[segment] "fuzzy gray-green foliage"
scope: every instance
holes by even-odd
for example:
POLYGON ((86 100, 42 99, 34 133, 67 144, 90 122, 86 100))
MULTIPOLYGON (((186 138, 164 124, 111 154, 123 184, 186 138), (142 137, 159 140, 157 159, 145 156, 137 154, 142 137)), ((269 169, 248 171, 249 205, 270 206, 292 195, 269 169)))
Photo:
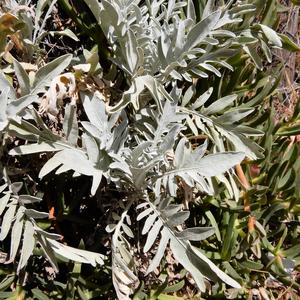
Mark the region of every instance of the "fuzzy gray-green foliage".
MULTIPOLYGON (((197 286, 201 291, 205 291, 207 278, 215 282, 220 280, 234 288, 239 288, 240 284, 222 271, 196 247, 190 242, 203 240, 215 233, 212 227, 185 228, 185 222, 189 217, 189 212, 175 199, 183 184, 204 193, 213 194, 217 192, 216 184, 224 183, 231 197, 239 198, 239 185, 233 167, 242 162, 245 157, 252 159, 262 158, 262 148, 251 139, 263 133, 242 123, 253 111, 264 95, 259 95, 248 102, 240 104, 241 94, 220 95, 215 86, 198 96, 194 83, 212 75, 222 78, 224 69, 233 71, 234 67, 227 62, 229 58, 241 52, 249 55, 258 70, 264 68, 261 59, 256 51, 258 44, 269 62, 272 47, 282 47, 282 39, 273 29, 263 24, 253 24, 257 7, 250 1, 230 1, 224 6, 216 6, 209 0, 202 12, 201 20, 197 22, 194 1, 160 0, 135 1, 85 0, 99 23, 110 45, 112 54, 111 60, 124 74, 128 88, 114 103, 105 103, 100 93, 85 90, 80 93, 80 103, 87 118, 83 120, 77 118, 77 107, 72 103, 65 106, 62 135, 52 132, 32 104, 39 104, 41 100, 40 94, 46 91, 54 78, 73 65, 71 53, 59 57, 39 69, 32 80, 17 60, 13 64, 21 93, 19 99, 10 83, 0 73, 1 104, 0 121, 1 130, 7 135, 15 136, 27 142, 9 151, 10 156, 29 155, 36 153, 53 153, 40 169, 39 178, 71 171, 74 176, 88 176, 92 178, 91 194, 95 195, 104 180, 129 193, 119 201, 124 212, 115 216, 115 222, 107 226, 107 231, 112 233, 112 270, 115 289, 119 299, 129 299, 138 279, 133 252, 130 240, 134 239, 130 212, 137 210, 137 220, 144 222, 142 234, 148 237, 142 251, 147 252, 155 248, 155 254, 149 264, 147 274, 153 271, 158 267, 167 247, 171 250, 176 260, 192 275, 197 286), (205 133, 207 140, 201 145, 193 149, 186 132, 194 137, 205 133)), ((9 260, 13 261, 20 250, 17 272, 23 270, 38 243, 44 254, 57 272, 56 256, 83 263, 104 264, 104 255, 73 248, 58 242, 59 235, 47 232, 38 227, 36 219, 47 218, 49 214, 25 207, 42 199, 27 195, 18 195, 19 185, 5 176, 5 183, 1 187, 1 197, 0 212, 3 216, 0 237, 3 241, 10 233, 11 239, 11 248, 9 260)), ((266 94, 270 92, 275 79, 270 74, 262 84, 266 94)))

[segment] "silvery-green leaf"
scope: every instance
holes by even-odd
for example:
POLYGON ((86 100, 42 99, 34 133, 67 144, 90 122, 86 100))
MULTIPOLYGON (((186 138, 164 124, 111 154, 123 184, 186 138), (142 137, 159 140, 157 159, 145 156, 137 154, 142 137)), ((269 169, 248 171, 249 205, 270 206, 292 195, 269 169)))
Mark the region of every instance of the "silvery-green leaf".
POLYGON ((11 196, 11 194, 9 193, 5 193, 0 199, 0 215, 2 215, 3 211, 4 211, 9 200, 11 196))
POLYGON ((42 67, 36 72, 34 81, 32 87, 32 93, 37 93, 42 92, 44 91, 46 86, 49 86, 52 80, 59 75, 64 71, 64 69, 68 67, 72 59, 72 54, 67 54, 62 56, 55 59, 49 63, 42 67))
POLYGON ((26 141, 31 141, 36 142, 39 140, 40 130, 39 132, 38 128, 26 121, 22 120, 20 125, 18 122, 11 121, 8 128, 11 135, 12 134, 13 134, 19 137, 28 140, 26 141))
POLYGON ((269 41, 274 45, 280 47, 282 47, 282 43, 281 39, 273 29, 268 26, 261 24, 259 24, 263 32, 269 41))
POLYGON ((137 221, 139 221, 150 214, 153 210, 151 209, 153 208, 148 208, 144 210, 137 216, 137 221))
POLYGON ((165 251, 170 239, 168 231, 169 230, 165 227, 164 227, 161 232, 161 236, 158 247, 156 250, 155 256, 154 257, 150 263, 150 264, 147 270, 146 274, 148 274, 154 271, 158 267, 160 262, 164 255, 165 251))
POLYGON ((162 221, 159 218, 154 224, 148 233, 146 242, 144 246, 144 250, 143 250, 145 253, 149 251, 151 248, 157 237, 159 233, 161 228, 163 225, 162 221))
POLYGON ((243 48, 246 53, 250 56, 258 69, 261 70, 263 69, 262 61, 258 54, 257 53, 255 47, 251 45, 244 45, 243 48))
POLYGON ((206 70, 213 72, 216 76, 221 77, 222 75, 219 70, 214 67, 213 65, 206 63, 202 63, 198 65, 206 70))
POLYGON ((30 222, 32 221, 25 221, 23 238, 23 242, 20 259, 17 269, 17 273, 19 273, 26 265, 28 261, 28 260, 32 254, 33 250, 35 246, 34 228, 32 223, 30 222))
POLYGON ((175 162, 179 162, 181 159, 184 160, 185 150, 186 149, 185 145, 187 141, 187 139, 186 138, 182 138, 177 145, 177 147, 175 153, 175 162))
POLYGON ((175 7, 175 2, 177 1, 173 0, 169 0, 168 2, 166 16, 166 18, 168 21, 171 17, 175 7))
POLYGON ((136 207, 137 210, 143 208, 144 208, 149 205, 147 202, 143 202, 143 203, 138 204, 136 207))
POLYGON ((0 241, 3 241, 6 237, 11 227, 12 222, 14 218, 16 209, 16 204, 10 204, 10 205, 4 215, 2 221, 1 226, 0 241))
POLYGON ((175 214, 181 209, 181 205, 175 204, 171 204, 169 205, 161 210, 162 214, 168 218, 173 216, 175 214))
POLYGON ((62 236, 58 234, 49 232, 43 230, 35 224, 34 227, 35 228, 35 232, 39 233, 39 234, 45 238, 49 238, 55 240, 61 240, 62 238, 62 236))
POLYGON ((178 212, 168 218, 167 224, 171 227, 183 224, 189 217, 190 213, 189 211, 180 211, 182 212, 178 212))
POLYGON ((50 31, 47 33, 53 36, 57 35, 62 36, 66 36, 78 42, 79 40, 77 36, 69 29, 68 28, 61 31, 50 31))
POLYGON ((141 143, 136 147, 132 150, 131 155, 131 165, 134 167, 138 167, 139 165, 139 160, 141 156, 146 149, 152 145, 152 142, 150 141, 146 141, 148 142, 143 142, 141 143))
POLYGON ((133 31, 129 29, 127 33, 127 40, 125 45, 125 49, 126 57, 129 69, 132 75, 133 74, 137 68, 139 54, 138 56, 137 45, 137 43, 136 38, 133 31))
POLYGON ((171 238, 170 243, 170 247, 174 256, 175 259, 191 274, 197 285, 200 290, 204 292, 206 288, 204 280, 204 276, 201 272, 201 269, 197 268, 194 264, 194 259, 192 259, 188 256, 188 252, 186 244, 183 242, 181 242, 175 238, 171 238))
POLYGON ((30 204, 40 202, 43 200, 40 198, 29 195, 20 195, 19 197, 19 201, 20 201, 24 204, 30 204))
POLYGON ((0 193, 1 193, 8 187, 7 183, 4 183, 4 184, 0 186, 0 193))
POLYGON ((214 102, 209 106, 203 110, 203 113, 208 115, 213 114, 219 113, 229 106, 237 99, 237 95, 230 95, 221 98, 214 102))
POLYGON ((234 71, 233 67, 225 61, 223 60, 218 60, 220 61, 215 61, 215 63, 224 67, 232 71, 234 71))
POLYGON ((240 4, 235 6, 230 9, 230 12, 236 15, 246 14, 250 12, 255 12, 257 9, 257 3, 254 4, 250 3, 244 3, 246 4, 241 3, 240 4))
POLYGON ((132 179, 136 187, 137 188, 139 189, 145 184, 145 180, 147 176, 147 173, 159 162, 163 160, 163 155, 159 155, 153 159, 144 166, 142 167, 131 167, 130 170, 132 175, 132 179))
POLYGON ((186 91, 182 99, 182 106, 186 106, 189 103, 193 96, 195 92, 195 88, 192 84, 186 91))
POLYGON ((244 153, 234 152, 227 152, 225 153, 218 153, 205 156, 197 163, 197 168, 199 168, 199 174, 210 177, 218 174, 223 173, 238 164, 244 159, 245 155, 244 153))
POLYGON ((221 27, 225 27, 223 26, 228 25, 230 24, 242 22, 244 20, 241 18, 232 18, 228 11, 225 11, 225 12, 218 22, 215 26, 214 29, 219 29, 221 27))
POLYGON ((216 37, 226 37, 235 38, 237 37, 235 33, 231 31, 222 29, 217 29, 219 30, 214 30, 212 33, 213 36, 216 37))
POLYGON ((66 138, 71 145, 75 146, 77 145, 78 133, 78 124, 77 117, 76 106, 75 106, 71 104, 67 104, 65 107, 65 114, 63 122, 63 128, 65 135, 66 138))
POLYGON ((173 79, 181 81, 182 79, 182 75, 178 72, 176 70, 172 70, 170 73, 170 75, 173 79))
POLYGON ((194 73, 196 77, 199 76, 197 77, 204 78, 208 78, 209 76, 208 74, 201 70, 197 68, 191 68, 190 70, 193 75, 194 73))
POLYGON ((95 171, 94 169, 93 176, 91 191, 91 194, 94 195, 95 195, 100 184, 102 179, 103 173, 103 171, 98 169, 96 169, 95 171))
POLYGON ((95 138, 99 141, 104 134, 105 136, 105 133, 104 133, 100 130, 95 125, 90 122, 84 121, 81 122, 81 123, 86 132, 90 134, 91 136, 95 138))
POLYGON ((21 96, 22 96, 26 95, 30 93, 30 82, 29 77, 27 73, 24 69, 22 65, 16 60, 14 59, 13 63, 16 76, 17 77, 20 88, 21 96))
POLYGON ((203 11, 201 18, 204 19, 206 18, 213 13, 214 9, 214 0, 207 0, 206 3, 206 4, 203 11))
POLYGON ((52 249, 58 254, 68 259, 78 262, 87 263, 93 265, 91 266, 95 266, 98 264, 103 265, 104 263, 103 259, 106 257, 101 254, 97 253, 79 249, 73 247, 67 246, 54 240, 48 239, 46 240, 51 244, 53 248, 52 249))
POLYGON ((150 229, 155 221, 157 217, 156 213, 152 213, 154 214, 149 215, 145 222, 142 232, 142 235, 147 234, 150 229))
MULTIPOLYGON (((98 16, 98 13, 100 16, 99 20, 101 27, 107 37, 108 35, 111 27, 110 23, 115 25, 119 24, 119 19, 120 17, 117 10, 116 9, 109 1, 103 0, 105 1, 102 1, 103 6, 104 10, 103 8, 99 13, 98 9, 95 9, 94 6, 96 4, 92 3, 91 9, 92 7, 92 12, 98 16)), ((89 0, 88 4, 92 1, 90 0, 89 0)))
POLYGON ((26 215, 31 218, 35 219, 39 219, 48 218, 49 216, 49 214, 44 212, 40 212, 36 210, 32 209, 26 209, 25 212, 26 215))
POLYGON ((265 43, 262 39, 261 41, 261 47, 266 57, 268 62, 271 63, 272 61, 272 53, 270 49, 267 44, 268 43, 265 43))
POLYGON ((39 178, 42 178, 59 167, 61 164, 60 158, 59 160, 56 156, 55 154, 54 156, 47 161, 41 169, 39 173, 39 178))
MULTIPOLYGON (((189 184, 190 178, 189 173, 193 173, 195 172, 201 176, 207 177, 211 177, 225 172, 239 163, 244 159, 245 155, 244 153, 234 152, 229 152, 212 154, 205 156, 201 158, 201 155, 197 160, 197 151, 192 153, 186 154, 184 160, 181 160, 175 164, 175 169, 166 172, 161 176, 165 181, 170 176, 174 176, 174 175, 182 177, 191 187, 193 184, 189 184)), ((203 153, 203 149, 199 148, 200 153, 203 153)))
POLYGON ((192 76, 189 76, 191 75, 187 72, 184 72, 183 74, 182 72, 182 76, 186 81, 191 83, 193 81, 192 76))
POLYGON ((0 113, 0 131, 1 131, 6 127, 8 123, 7 118, 6 107, 7 109, 8 97, 9 89, 10 88, 6 87, 2 90, 1 89, 0 100, 0 104, 1 108, 0 113))
POLYGON ((114 107, 110 108, 110 112, 114 113, 120 111, 124 108, 130 103, 132 103, 137 109, 138 105, 138 98, 140 94, 144 89, 145 87, 144 80, 144 76, 140 77, 137 77, 133 80, 129 89, 123 93, 122 98, 114 107))
POLYGON ((6 92, 8 96, 11 100, 14 100, 16 98, 15 91, 13 87, 10 82, 6 79, 5 75, 0 71, 0 91, 2 92, 6 90, 7 89, 8 91, 6 92))
POLYGON ((93 95, 81 92, 81 97, 83 104, 84 109, 92 125, 96 126, 100 132, 104 130, 105 127, 106 129, 108 117, 106 113, 105 107, 105 103, 101 99, 99 93, 94 93, 93 95))
POLYGON ((211 86, 209 89, 198 98, 197 99, 192 105, 192 108, 195 109, 196 109, 204 105, 205 103, 210 97, 213 91, 213 89, 211 86))
POLYGON ((112 163, 111 163, 109 167, 111 168, 109 169, 116 169, 120 170, 125 173, 131 176, 132 176, 130 169, 130 168, 126 162, 114 162, 112 163))
POLYGON ((29 144, 16 147, 9 151, 9 154, 12 155, 23 155, 36 153, 45 152, 54 152, 59 151, 65 149, 65 146, 59 145, 52 142, 47 142, 41 141, 43 142, 33 144, 29 144))
POLYGON ((211 37, 206 37, 203 41, 204 43, 209 44, 214 46, 219 44, 219 40, 211 37))
POLYGON ((212 227, 195 227, 193 228, 189 228, 182 231, 176 233, 176 237, 177 237, 180 239, 194 241, 198 241, 206 239, 215 233, 215 229, 212 227))
POLYGON ((188 0, 187 7, 187 18, 189 18, 195 22, 196 22, 196 14, 194 5, 192 0, 188 0))
POLYGON ((31 104, 35 102, 38 102, 39 100, 38 96, 36 95, 29 94, 17 99, 10 102, 9 103, 7 107, 7 113, 9 117, 14 117, 24 109, 28 107, 31 104))
POLYGON ((221 13, 220 11, 216 11, 208 16, 204 19, 203 19, 192 28, 189 32, 187 36, 187 40, 185 45, 183 50, 187 51, 193 48, 202 42, 203 40, 210 32, 215 26, 217 23, 220 17, 221 13))
POLYGON ((203 263, 207 264, 213 273, 219 277, 222 281, 231 286, 238 289, 241 288, 240 284, 234 280, 222 271, 211 261, 195 247, 190 245, 189 248, 193 251, 188 253, 195 253, 199 259, 203 261, 203 263))
POLYGON ((122 226, 123 229, 127 236, 132 237, 130 238, 134 238, 134 235, 132 231, 129 226, 123 223, 122 226))
POLYGON ((54 269, 55 272, 58 272, 58 266, 56 260, 56 258, 53 251, 51 247, 44 236, 39 234, 37 234, 37 241, 41 247, 42 250, 45 256, 48 260, 54 269))
POLYGON ((14 260, 18 250, 21 239, 23 227, 23 222, 24 222, 23 218, 24 216, 24 212, 25 208, 21 206, 18 210, 16 216, 12 229, 11 236, 11 241, 10 256, 9 260, 12 261, 14 260))
POLYGON ((252 113, 255 110, 252 108, 238 108, 240 109, 235 109, 231 111, 225 113, 218 117, 217 118, 217 122, 218 120, 219 124, 232 124, 236 122, 238 122, 252 113))
POLYGON ((240 36, 236 38, 236 41, 241 44, 253 44, 258 42, 258 39, 255 38, 250 36, 240 36))
MULTIPOLYGON (((176 110, 177 104, 174 102, 172 103, 168 101, 167 100, 164 106, 162 114, 158 121, 158 125, 156 130, 155 133, 153 141, 153 146, 156 146, 162 138, 163 133, 164 133, 169 130, 169 125, 173 122, 177 122, 184 118, 184 116, 181 116, 176 114, 176 110)), ((178 131, 180 129, 178 126, 174 127, 174 132, 178 131)))
POLYGON ((89 260, 84 257, 81 256, 74 253, 72 252, 74 251, 70 251, 69 247, 50 239, 47 239, 47 241, 51 246, 52 250, 57 254, 63 257, 64 258, 74 261, 82 263, 89 263, 89 260))
POLYGON ((162 140, 162 141, 159 146, 158 151, 159 154, 165 154, 166 152, 167 151, 173 148, 174 143, 178 135, 182 128, 182 126, 178 125, 176 125, 172 127, 167 134, 162 140))
MULTIPOLYGON (((181 21, 179 21, 179 24, 177 28, 177 32, 175 46, 174 53, 175 57, 179 57, 182 53, 183 48, 185 43, 185 22, 181 21)), ((191 0, 190 2, 192 2, 191 0)), ((175 71, 174 69, 173 71, 175 71)))
POLYGON ((97 163, 99 159, 99 147, 97 143, 93 137, 88 134, 84 133, 82 136, 82 139, 87 150, 87 152, 89 159, 90 160, 95 163, 97 163))
POLYGON ((245 135, 246 136, 263 136, 265 133, 261 130, 247 126, 239 125, 236 129, 236 131, 245 135))
POLYGON ((194 136, 198 136, 198 130, 194 123, 192 119, 191 119, 187 114, 186 119, 188 126, 192 132, 194 136))
POLYGON ((15 182, 10 185, 11 190, 14 195, 17 195, 19 191, 20 191, 23 186, 23 182, 15 182))
POLYGON ((88 160, 88 159, 85 154, 81 151, 73 149, 66 149, 58 153, 54 156, 60 163, 73 170, 81 174, 89 176, 92 176, 94 172, 94 167, 92 162, 88 160))

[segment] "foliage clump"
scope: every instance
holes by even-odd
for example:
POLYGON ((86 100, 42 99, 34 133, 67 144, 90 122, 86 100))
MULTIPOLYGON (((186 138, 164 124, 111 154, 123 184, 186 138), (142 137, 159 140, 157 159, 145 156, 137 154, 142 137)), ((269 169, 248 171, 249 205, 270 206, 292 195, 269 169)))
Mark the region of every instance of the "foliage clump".
POLYGON ((21 299, 175 299, 221 297, 232 299, 258 296, 263 299, 280 298, 285 294, 296 299, 299 288, 299 221, 300 175, 298 133, 298 105, 291 120, 275 120, 273 102, 279 98, 277 87, 280 81, 282 66, 273 59, 277 50, 299 51, 299 46, 286 36, 275 32, 277 13, 284 8, 274 0, 265 3, 257 0, 231 1, 176 0, 144 1, 81 0, 73 4, 67 0, 51 1, 18 1, 10 0, 0 5, 0 89, 1 167, 0 206, 1 271, 0 298, 21 299))

